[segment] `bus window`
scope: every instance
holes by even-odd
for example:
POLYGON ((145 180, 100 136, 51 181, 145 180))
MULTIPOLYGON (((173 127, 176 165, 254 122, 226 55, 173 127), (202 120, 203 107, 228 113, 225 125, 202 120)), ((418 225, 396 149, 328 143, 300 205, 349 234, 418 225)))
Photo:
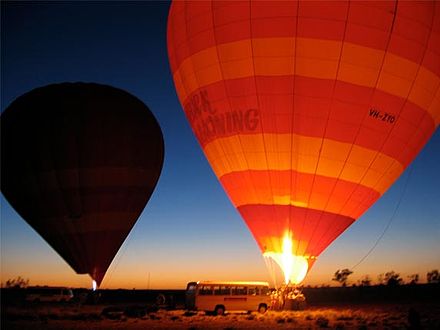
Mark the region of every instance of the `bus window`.
POLYGON ((230 295, 230 287, 226 286, 214 286, 214 295, 230 295))
POLYGON ((199 290, 199 295, 212 295, 213 291, 212 293, 212 286, 202 286, 199 290))
POLYGON ((267 287, 261 287, 261 295, 268 295, 269 293, 269 288, 267 287))
POLYGON ((247 293, 247 287, 243 286, 233 286, 232 289, 232 295, 246 295, 247 293))
POLYGON ((259 287, 250 287, 248 293, 248 295, 253 295, 253 296, 261 294, 260 293, 259 287))

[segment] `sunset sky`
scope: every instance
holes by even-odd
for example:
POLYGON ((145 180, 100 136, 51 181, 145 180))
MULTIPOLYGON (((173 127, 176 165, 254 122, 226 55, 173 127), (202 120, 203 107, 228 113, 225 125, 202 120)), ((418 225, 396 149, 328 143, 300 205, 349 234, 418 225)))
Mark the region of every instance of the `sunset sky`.
MULTIPOLYGON (((155 115, 163 131, 165 142, 165 161, 161 177, 150 201, 111 265, 102 283, 101 288, 184 288, 187 282, 197 280, 271 280, 258 247, 243 221, 228 199, 205 158, 187 122, 175 92, 168 62, 166 43, 166 26, 169 3, 152 1, 127 3, 109 2, 85 3, 2 2, 1 22, 1 111, 5 110, 13 100, 29 90, 52 83, 70 81, 94 82, 113 86, 126 90, 145 102, 155 115)), ((321 254, 305 281, 305 285, 332 284, 331 279, 337 269, 353 267, 363 258, 379 237, 391 219, 391 225, 371 255, 353 270, 352 282, 368 274, 374 281, 379 274, 394 270, 406 281, 408 275, 418 273, 424 282, 427 271, 440 268, 440 176, 440 134, 438 129, 424 149, 401 177, 385 195, 321 254)), ((1 200, 1 282, 20 276, 29 279, 31 285, 62 285, 76 287, 90 287, 91 280, 88 275, 77 275, 51 248, 11 207, 2 194, 1 200)))

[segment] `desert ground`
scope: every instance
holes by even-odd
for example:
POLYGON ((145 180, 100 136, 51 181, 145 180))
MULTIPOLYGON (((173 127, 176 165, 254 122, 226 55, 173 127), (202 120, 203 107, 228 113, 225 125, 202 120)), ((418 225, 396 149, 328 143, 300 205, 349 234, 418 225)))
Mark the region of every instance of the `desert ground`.
POLYGON ((148 310, 138 315, 134 312, 136 305, 130 308, 119 306, 60 304, 41 304, 37 306, 13 307, 3 309, 1 329, 21 330, 28 329, 36 330, 43 329, 159 329, 287 329, 319 329, 323 328, 338 329, 440 329, 440 304, 405 304, 387 303, 373 304, 369 303, 352 305, 336 304, 332 306, 310 306, 301 311, 269 311, 264 314, 254 313, 230 313, 223 316, 215 316, 207 315, 203 312, 188 312, 182 309, 171 310, 161 309, 148 310))
POLYGON ((257 312, 245 313, 228 313, 222 316, 214 316, 201 311, 196 312, 184 310, 185 290, 100 290, 98 295, 90 295, 90 290, 80 289, 74 290, 75 299, 66 303, 26 303, 24 299, 26 290, 1 289, 1 319, 0 330, 34 330, 51 329, 74 330, 147 329, 219 329, 225 330, 240 329, 395 329, 440 329, 440 284, 422 284, 415 285, 352 287, 334 287, 304 288, 303 292, 307 298, 307 304, 303 310, 285 310, 281 311, 269 310, 264 315, 257 312), (159 303, 157 298, 161 295, 166 298, 164 303, 159 303))

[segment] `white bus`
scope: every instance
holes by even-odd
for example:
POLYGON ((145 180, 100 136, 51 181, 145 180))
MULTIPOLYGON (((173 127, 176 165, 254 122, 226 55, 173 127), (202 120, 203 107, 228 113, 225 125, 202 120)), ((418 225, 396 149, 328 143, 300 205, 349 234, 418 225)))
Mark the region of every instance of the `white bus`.
POLYGON ((25 300, 29 302, 68 302, 72 300, 74 296, 72 290, 66 287, 59 287, 38 286, 34 287, 30 287, 26 288, 26 293, 25 300))
POLYGON ((198 282, 191 282, 187 284, 186 295, 186 308, 189 310, 202 310, 212 312, 216 315, 222 315, 227 311, 258 311, 261 313, 265 313, 269 307, 271 302, 269 286, 267 282, 252 282, 200 281, 198 282))

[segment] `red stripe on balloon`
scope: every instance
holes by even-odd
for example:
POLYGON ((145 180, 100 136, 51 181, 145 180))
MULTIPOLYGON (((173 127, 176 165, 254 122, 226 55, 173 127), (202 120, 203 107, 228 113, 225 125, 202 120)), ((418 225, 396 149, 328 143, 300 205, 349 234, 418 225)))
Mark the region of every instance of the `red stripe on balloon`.
POLYGON ((318 256, 324 249, 321 243, 323 241, 332 241, 338 237, 355 219, 341 215, 310 209, 287 205, 246 205, 238 208, 239 211, 260 247, 261 251, 271 250, 271 238, 277 238, 282 241, 286 230, 290 230, 294 240, 299 242, 299 244, 294 244, 295 254, 302 255, 318 256))

